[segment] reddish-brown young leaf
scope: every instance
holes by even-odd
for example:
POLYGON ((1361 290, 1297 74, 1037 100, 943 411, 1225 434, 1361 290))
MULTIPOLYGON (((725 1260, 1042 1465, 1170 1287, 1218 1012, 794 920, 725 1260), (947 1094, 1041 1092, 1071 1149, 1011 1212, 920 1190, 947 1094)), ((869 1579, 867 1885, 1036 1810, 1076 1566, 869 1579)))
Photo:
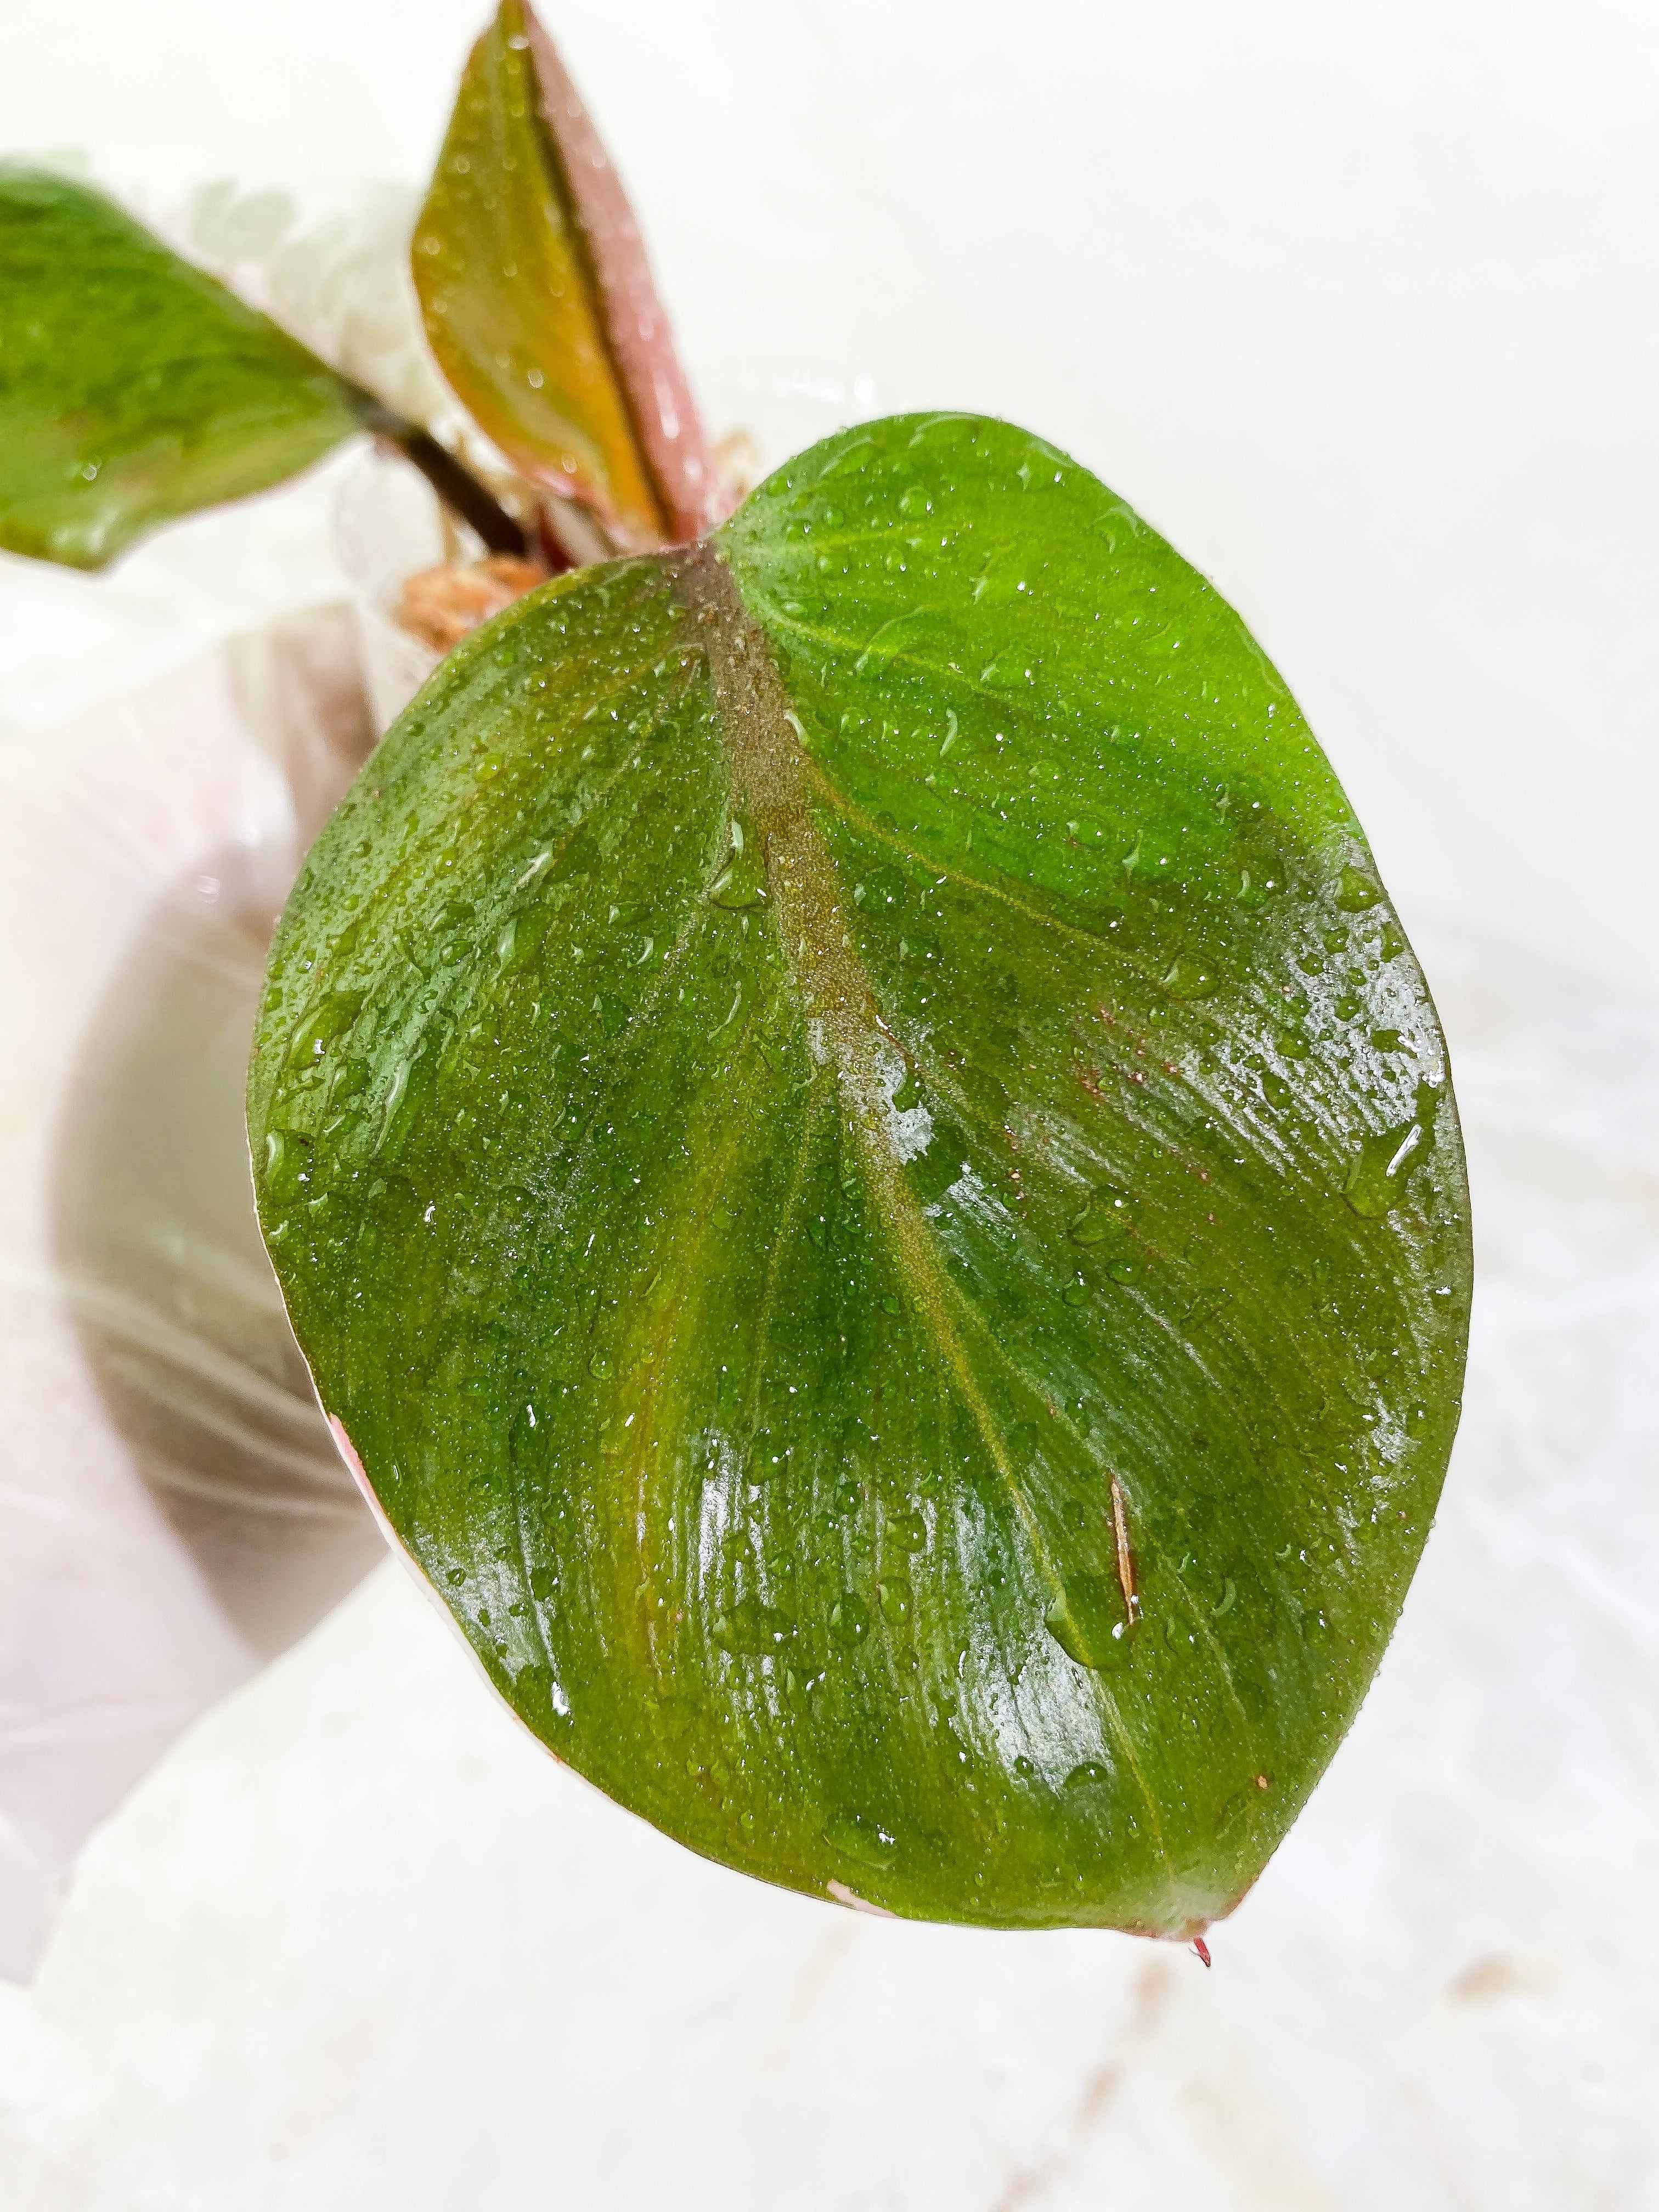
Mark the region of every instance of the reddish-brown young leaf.
POLYGON ((718 495, 705 441, 622 184, 546 33, 522 0, 506 0, 471 55, 413 246, 412 266, 428 338, 444 374, 477 422, 528 479, 592 509, 617 547, 637 550, 692 538, 718 517, 718 495))
POLYGON ((597 281, 608 337, 639 441, 674 542, 691 540, 723 517, 727 505, 714 469, 700 419, 659 298, 640 231, 623 185, 551 40, 531 9, 522 11, 542 93, 541 115, 556 147, 597 281))

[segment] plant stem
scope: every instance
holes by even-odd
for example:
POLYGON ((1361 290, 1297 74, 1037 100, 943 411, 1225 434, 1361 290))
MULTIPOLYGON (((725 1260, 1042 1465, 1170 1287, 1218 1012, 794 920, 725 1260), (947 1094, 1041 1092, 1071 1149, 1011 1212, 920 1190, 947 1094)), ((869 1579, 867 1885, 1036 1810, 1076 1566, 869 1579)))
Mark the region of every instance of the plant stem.
POLYGON ((353 398, 363 427, 397 447, 423 476, 441 500, 477 534, 489 552, 526 556, 531 541, 526 530, 452 453, 428 432, 404 418, 367 392, 356 388, 353 398))

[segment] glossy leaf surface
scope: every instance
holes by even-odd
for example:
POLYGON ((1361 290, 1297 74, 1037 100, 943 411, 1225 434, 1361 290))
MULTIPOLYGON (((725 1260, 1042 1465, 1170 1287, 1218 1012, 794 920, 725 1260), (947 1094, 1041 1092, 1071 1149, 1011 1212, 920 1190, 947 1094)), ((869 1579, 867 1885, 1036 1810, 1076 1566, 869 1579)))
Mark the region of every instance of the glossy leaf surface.
POLYGON ((946 415, 848 431, 791 463, 696 552, 611 565, 547 586, 458 650, 393 730, 314 850, 277 937, 250 1083, 262 1218, 300 1339, 392 1522, 514 1706, 563 1759, 693 1848, 773 1881, 917 1915, 1020 1926, 1082 1922, 1177 1934, 1230 1909, 1283 1834, 1350 1721, 1385 1643, 1433 1511, 1457 1414, 1469 1279, 1466 1190, 1443 1044, 1428 995, 1342 794, 1285 687, 1227 605, 1117 498, 1055 450, 1007 426, 946 415))
POLYGON ((0 167, 0 544, 21 553, 83 568, 99 568, 155 524, 270 486, 308 465, 360 426, 350 388, 277 326, 179 257, 100 195, 54 175, 0 167))
POLYGON ((533 15, 516 0, 504 0, 495 21, 472 50, 410 257, 428 338, 446 377, 478 422, 526 477, 593 507, 622 545, 644 547, 695 534, 708 520, 712 484, 702 435, 625 197, 581 104, 533 15))

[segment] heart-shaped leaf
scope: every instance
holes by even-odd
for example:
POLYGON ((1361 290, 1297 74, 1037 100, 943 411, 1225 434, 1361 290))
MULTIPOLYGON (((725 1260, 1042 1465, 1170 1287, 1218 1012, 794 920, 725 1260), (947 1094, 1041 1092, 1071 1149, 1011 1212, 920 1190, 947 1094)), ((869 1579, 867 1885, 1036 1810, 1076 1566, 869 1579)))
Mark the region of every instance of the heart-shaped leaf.
POLYGON ((791 463, 705 545, 562 579, 500 617, 454 653, 390 735, 314 850, 278 934, 250 1081, 262 1217, 301 1346, 391 1521, 514 1705, 563 1759, 694 1849, 777 1882, 941 1919, 1189 1931, 1231 1907, 1285 1832, 1352 1717, 1386 1641, 1433 1511, 1456 1418, 1469 1283, 1466 1189, 1442 1036, 1355 820, 1288 692, 1231 609, 1127 506, 1054 449, 1003 424, 942 415, 851 430, 791 463))
POLYGON ((640 234, 615 171, 549 39, 522 0, 506 0, 473 49, 414 241, 411 263, 430 345, 448 381, 480 425, 528 479, 593 507, 621 547, 644 547, 693 537, 714 518, 714 483, 696 416, 649 272, 640 234))
POLYGON ((268 487, 306 467, 361 426, 357 393, 269 319, 176 255, 100 195, 52 174, 0 167, 0 544, 15 551, 83 568, 100 568, 154 524, 268 487))

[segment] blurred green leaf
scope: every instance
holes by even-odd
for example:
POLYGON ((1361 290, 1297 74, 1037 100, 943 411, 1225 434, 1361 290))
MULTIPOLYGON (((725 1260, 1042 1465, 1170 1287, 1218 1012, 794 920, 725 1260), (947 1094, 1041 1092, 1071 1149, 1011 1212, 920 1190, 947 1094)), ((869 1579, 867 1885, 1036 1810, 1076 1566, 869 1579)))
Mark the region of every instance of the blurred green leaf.
POLYGON ((459 648, 393 730, 312 854, 277 934, 250 1078, 260 1215, 302 1347, 388 1515, 507 1698, 564 1760, 692 1848, 770 1881, 928 1918, 1189 1933, 1237 1901, 1291 1823, 1359 1705, 1429 1528, 1457 1417, 1470 1280, 1467 1191, 1442 1034, 1350 808, 1286 690, 1231 610, 1121 501, 1054 448, 1000 423, 939 415, 850 430, 789 464, 702 547, 591 570, 541 589, 459 648))
POLYGON ((637 228, 613 168, 544 32, 521 0, 507 0, 473 49, 414 241, 410 260, 429 342, 447 380, 479 424, 526 477, 592 507, 619 546, 640 549, 693 536, 711 520, 714 489, 699 422, 653 289, 637 228))
POLYGON ((100 568, 155 524, 268 487, 306 467, 360 427, 350 387, 266 318, 182 259, 99 194, 54 175, 0 166, 0 544, 15 551, 82 568, 100 568))

